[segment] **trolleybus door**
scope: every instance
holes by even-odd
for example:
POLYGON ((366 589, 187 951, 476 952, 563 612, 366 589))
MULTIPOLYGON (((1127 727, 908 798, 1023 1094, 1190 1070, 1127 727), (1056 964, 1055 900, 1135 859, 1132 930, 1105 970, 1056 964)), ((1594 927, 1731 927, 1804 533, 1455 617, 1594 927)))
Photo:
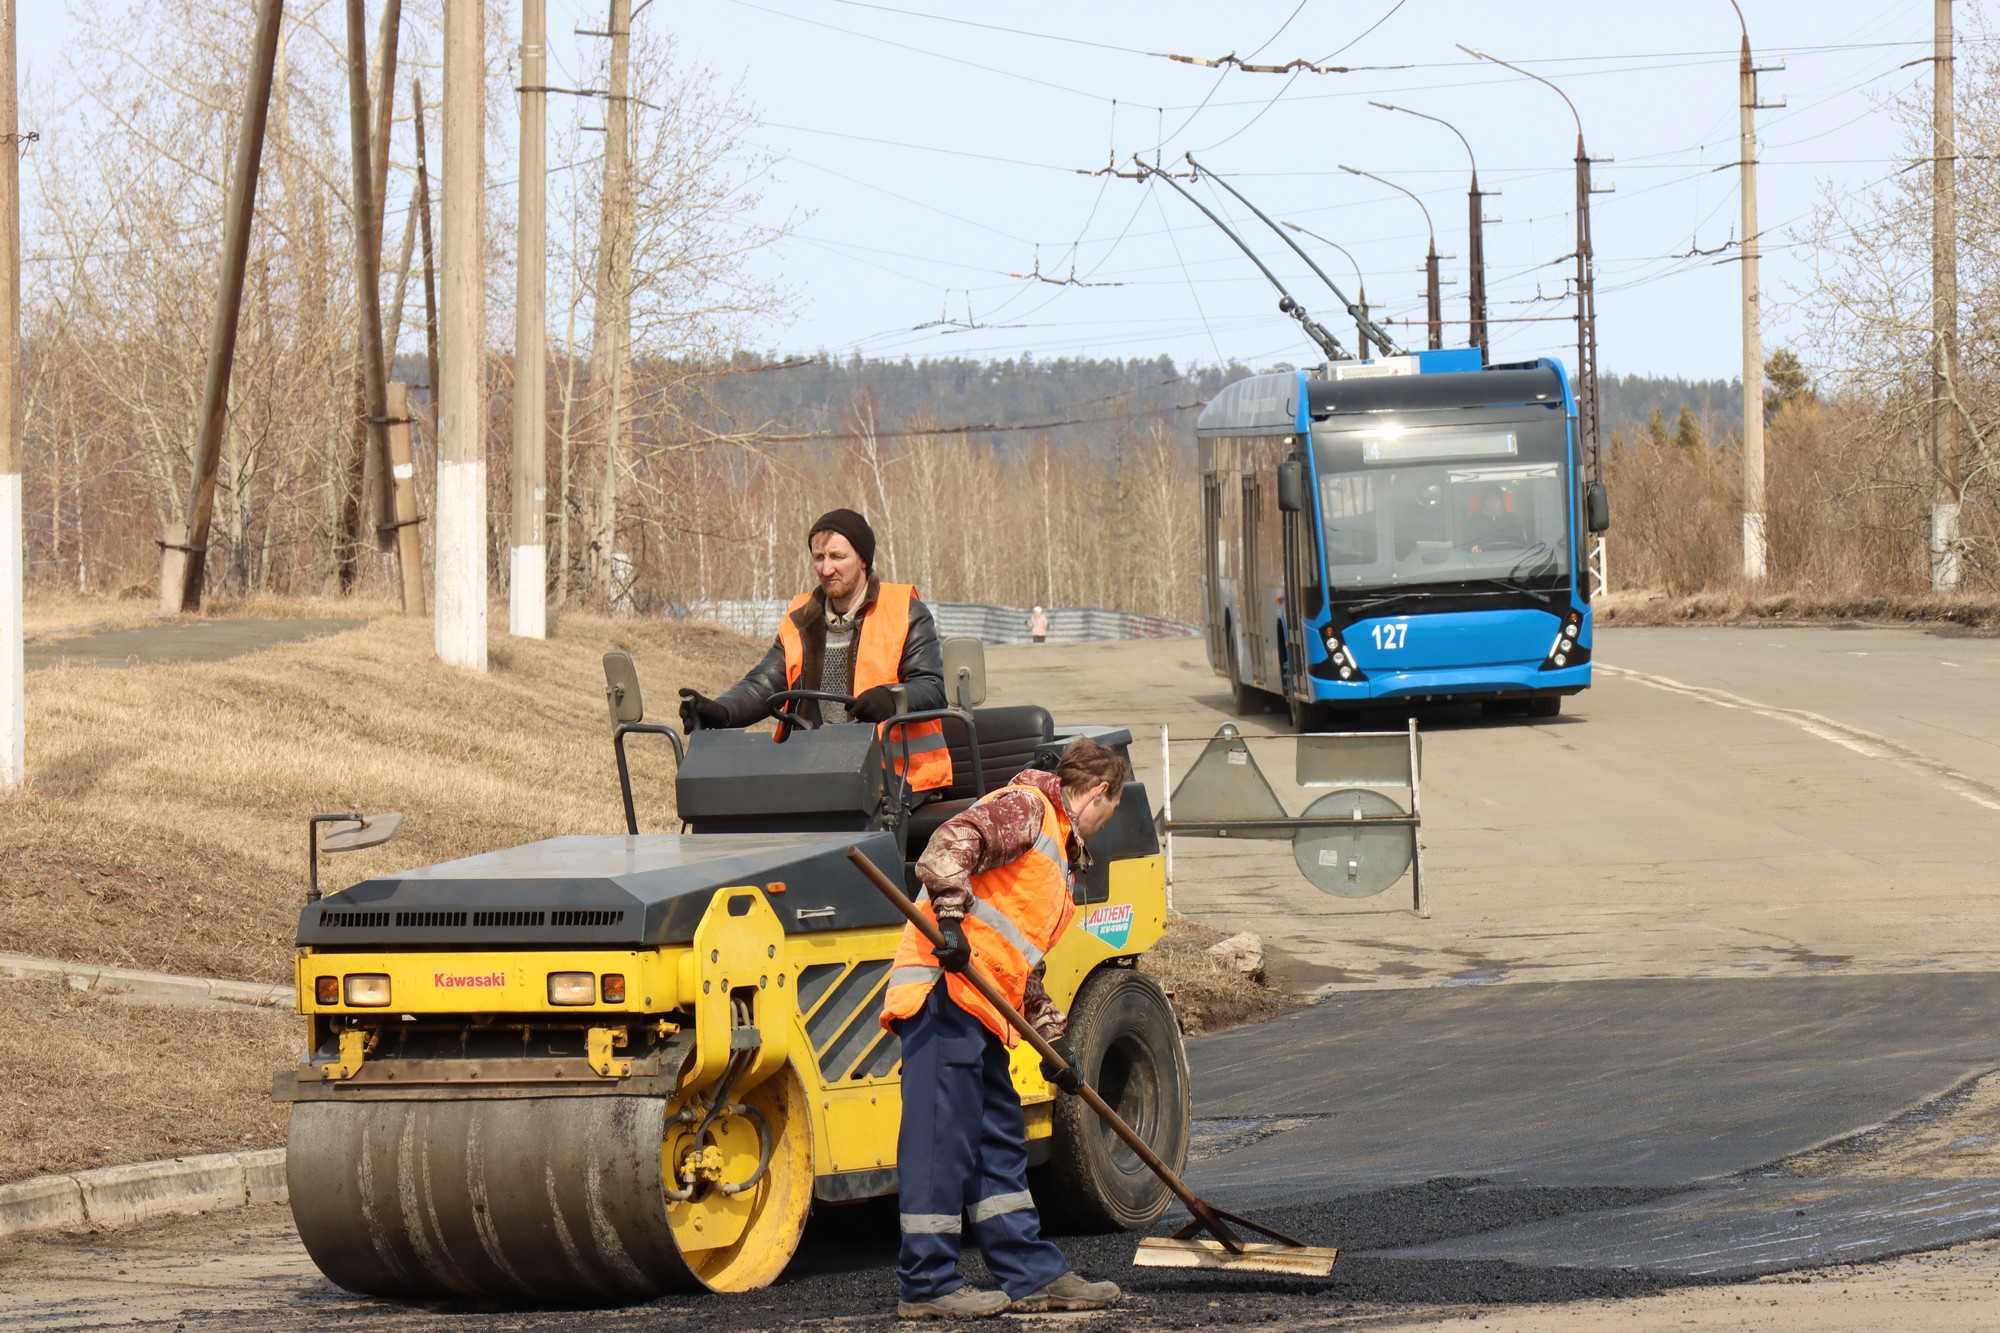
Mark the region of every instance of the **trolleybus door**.
POLYGON ((1261 686, 1265 683, 1265 643, 1264 620, 1270 611, 1260 583, 1259 557, 1259 538, 1261 478, 1253 472, 1246 472, 1241 479, 1242 523, 1241 586, 1239 590, 1239 613, 1243 618, 1247 660, 1242 665, 1247 682, 1261 686))
POLYGON ((1221 668, 1228 660, 1228 646, 1225 640, 1222 596, 1220 587, 1221 495, 1220 478, 1210 471, 1202 477, 1201 521, 1204 620, 1210 664, 1221 668))

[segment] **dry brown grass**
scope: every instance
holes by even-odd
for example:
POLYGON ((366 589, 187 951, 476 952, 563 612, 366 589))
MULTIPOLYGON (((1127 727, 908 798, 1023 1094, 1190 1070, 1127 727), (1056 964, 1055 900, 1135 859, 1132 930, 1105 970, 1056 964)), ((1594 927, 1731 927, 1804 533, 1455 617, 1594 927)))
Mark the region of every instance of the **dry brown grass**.
POLYGON ((61 982, 19 980, 0 989, 0 1068, 7 1072, 7 1086, 0 1098, 0 1181, 186 1154, 272 1146, 282 1142, 286 1113, 268 1097, 271 1074, 293 1061, 299 1020, 283 1013, 233 1013, 204 1009, 144 1008, 76 993, 61 982))
POLYGON ((1599 624, 1651 626, 1706 622, 1738 623, 1757 622, 1818 623, 1863 621, 1897 624, 1951 625, 1970 631, 2000 630, 2000 596, 1980 593, 1881 595, 1799 592, 1753 592, 1740 587, 1714 591, 1680 594, 1643 590, 1612 593, 1596 599, 1595 616, 1599 624))
POLYGON ((1227 937, 1225 933, 1200 924, 1185 916, 1171 915, 1165 937, 1142 957, 1138 968, 1154 977, 1169 993, 1186 1034, 1193 1035, 1262 1020, 1297 1006, 1298 1001, 1281 991, 1247 977, 1205 953, 1209 946, 1227 937))
MULTIPOLYGON (((386 617, 354 631, 218 663, 144 666, 117 671, 62 666, 28 678, 29 790, 0 806, 0 950, 201 975, 285 981, 304 884, 304 819, 314 811, 403 809, 406 831, 388 846, 330 861, 333 884, 566 832, 619 831, 622 821, 602 695, 600 654, 614 645, 635 653, 657 717, 672 714, 673 687, 725 685, 752 660, 756 647, 720 629, 568 615, 548 642, 493 636, 492 670, 480 676, 436 663, 429 622, 386 617)), ((670 758, 642 736, 631 745, 643 827, 662 828, 671 812, 670 758)))

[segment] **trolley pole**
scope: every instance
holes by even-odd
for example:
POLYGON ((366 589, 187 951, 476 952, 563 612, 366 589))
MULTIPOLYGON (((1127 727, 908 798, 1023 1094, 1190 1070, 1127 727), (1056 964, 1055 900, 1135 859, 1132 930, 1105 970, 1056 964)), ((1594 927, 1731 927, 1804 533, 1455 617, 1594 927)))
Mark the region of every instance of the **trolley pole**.
POLYGON ((436 561, 434 643, 440 661, 484 672, 487 666, 486 473, 484 454, 483 145, 484 13, 481 5, 460 3, 444 7, 443 183, 441 252, 442 270, 440 371, 449 371, 439 388, 436 561))
POLYGON ((1742 311, 1741 379, 1743 388, 1742 427, 1743 481, 1743 576, 1750 581, 1762 580, 1767 574, 1765 457, 1764 448, 1763 360, 1761 343, 1760 262, 1756 184, 1756 147, 1754 115, 1758 102, 1755 65, 1740 5, 1731 0, 1743 27, 1739 79, 1739 140, 1742 249, 1741 297, 1742 311))
POLYGON ((509 595, 509 629, 514 636, 546 639, 545 265, 546 0, 522 0, 519 204, 512 487, 512 537, 509 595))
POLYGON ((249 237, 282 18, 283 0, 259 0, 244 106, 226 209, 217 306, 211 327, 198 437, 194 451, 190 497, 185 524, 171 528, 161 543, 160 609, 167 615, 201 608, 209 535, 249 245, 249 237))
POLYGON ((24 615, 23 608, 24 558, 19 395, 19 137, 16 43, 16 0, 0 0, 0 139, 0 291, 0 788, 15 790, 25 783, 24 615))
POLYGON ((1932 261, 1933 290, 1932 311, 1933 350, 1931 424, 1934 499, 1931 514, 1931 561, 1933 590, 1952 590, 1960 584, 1961 556, 1959 543, 1960 489, 1956 452, 1956 382, 1958 301, 1955 168, 1954 43, 1952 0, 1934 0, 1934 90, 1932 261))

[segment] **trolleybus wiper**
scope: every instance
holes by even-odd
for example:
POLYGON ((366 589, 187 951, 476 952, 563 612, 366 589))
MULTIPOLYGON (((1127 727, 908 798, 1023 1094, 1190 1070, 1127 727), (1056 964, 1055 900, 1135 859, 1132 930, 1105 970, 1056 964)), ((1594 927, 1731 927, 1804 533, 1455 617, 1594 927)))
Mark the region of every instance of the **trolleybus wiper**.
POLYGON ((1135 153, 1134 160, 1143 175, 1154 176, 1164 180, 1198 208, 1245 253, 1280 294, 1279 310, 1297 320, 1306 335, 1317 344, 1330 360, 1353 360, 1333 335, 1309 315, 1250 247, 1224 222, 1172 176, 1147 163, 1135 153))
POLYGON ((1189 164, 1202 172, 1236 198, 1290 246, 1332 292, 1348 312, 1386 354, 1399 356, 1406 355, 1405 350, 1391 339, 1367 314, 1365 309, 1352 302, 1297 242, 1256 206, 1220 176, 1204 168, 1189 154, 1184 155, 1189 164))
POLYGON ((1545 605, 1552 601, 1548 595, 1506 578, 1491 577, 1479 581, 1531 597, 1545 605))
POLYGON ((1426 600, 1441 595, 1435 592, 1408 590, 1349 605, 1336 605, 1335 609, 1349 613, 1356 614, 1405 600, 1426 600))

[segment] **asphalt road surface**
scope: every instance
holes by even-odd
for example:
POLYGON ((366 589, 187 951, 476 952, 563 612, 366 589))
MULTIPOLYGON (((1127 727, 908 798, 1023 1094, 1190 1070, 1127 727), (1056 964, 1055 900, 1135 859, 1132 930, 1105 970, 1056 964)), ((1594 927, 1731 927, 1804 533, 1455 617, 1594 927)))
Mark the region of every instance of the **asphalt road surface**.
MULTIPOLYGON (((2000 1230, 2000 915, 1990 903, 2000 839, 2000 642, 1897 629, 1618 630, 1600 636, 1598 684, 1553 720, 1481 719, 1469 710, 1422 712, 1428 920, 1409 912, 1406 885, 1360 901, 1324 896, 1299 879, 1284 845, 1175 840, 1177 906, 1220 927, 1257 929, 1322 1001, 1273 1023, 1193 1040, 1198 1138, 1189 1182, 1224 1205, 1345 1253, 1323 1283, 1129 1270, 1130 1238, 1065 1239, 1080 1268, 1127 1282, 1134 1295, 1117 1323, 1159 1328, 1270 1320, 1308 1326, 1637 1295, 1959 1244, 2000 1230)), ((280 1210, 252 1210, 110 1236, 0 1244, 0 1326, 248 1328, 757 1328, 880 1322, 893 1298, 894 1213, 870 1206, 820 1217, 788 1278, 766 1292, 610 1312, 506 1315, 350 1299, 316 1277, 280 1210)), ((1057 699, 1060 720, 1132 724, 1143 777, 1157 782, 1160 724, 1182 739, 1206 736, 1226 715, 1226 697, 1192 643, 1007 648, 993 652, 991 703, 1057 699)), ((1300 802, 1285 739, 1255 750, 1282 800, 1300 802)), ((1254 735, 1279 730, 1269 715, 1239 722, 1254 735)))

